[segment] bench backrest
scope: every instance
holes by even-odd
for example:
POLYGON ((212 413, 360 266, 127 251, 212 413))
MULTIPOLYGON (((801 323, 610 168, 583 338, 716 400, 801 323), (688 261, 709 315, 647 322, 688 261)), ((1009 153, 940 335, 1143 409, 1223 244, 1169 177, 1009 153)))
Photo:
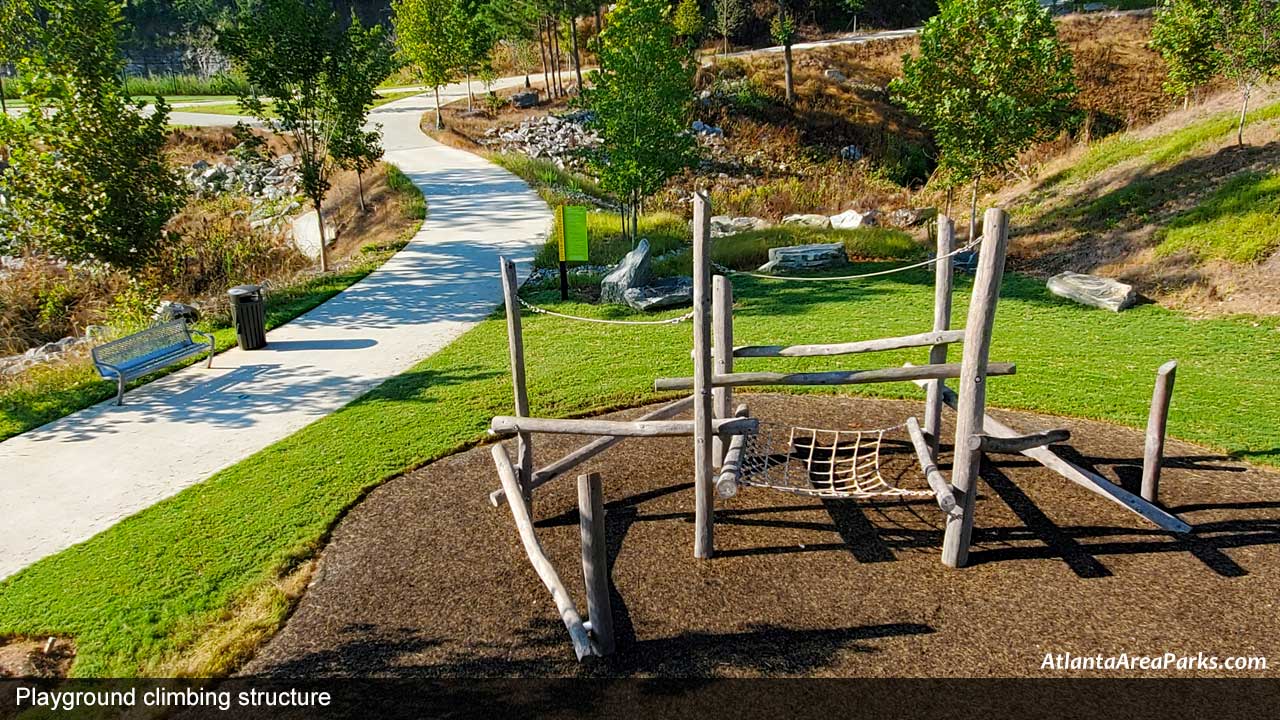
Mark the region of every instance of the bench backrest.
POLYGON ((93 348, 92 353, 95 362, 111 365, 122 369, 139 365, 182 348, 190 346, 192 341, 184 319, 177 319, 155 325, 125 337, 93 348))

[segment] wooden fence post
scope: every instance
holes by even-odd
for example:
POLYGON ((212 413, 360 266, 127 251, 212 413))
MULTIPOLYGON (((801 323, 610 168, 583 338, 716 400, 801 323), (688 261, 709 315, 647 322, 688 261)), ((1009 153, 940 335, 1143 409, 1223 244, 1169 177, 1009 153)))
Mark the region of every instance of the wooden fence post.
POLYGON ((1146 431, 1141 488, 1141 497, 1149 502, 1158 502, 1159 483, 1163 458, 1168 412, 1176 375, 1177 361, 1172 360, 1159 367, 1150 408, 1146 431))
MULTIPOLYGON (((733 371, 733 311, 732 286, 728 278, 722 275, 715 275, 712 282, 713 298, 712 320, 713 330, 713 375, 728 374, 733 371)), ((732 408, 732 389, 727 387, 713 388, 714 418, 726 418, 731 416, 732 408)), ((722 467, 727 445, 719 434, 713 438, 713 462, 716 467, 722 467)))
POLYGON ((602 482, 598 473, 578 475, 578 494, 583 572, 586 585, 588 620, 596 652, 600 655, 611 654, 615 649, 609 589, 609 578, 602 482))
MULTIPOLYGON (((518 417, 529 417, 529 405, 526 382, 522 329, 515 264, 507 258, 502 258, 500 262, 507 323, 511 371, 513 386, 515 413, 518 417)), ((516 470, 524 501, 532 516, 532 479, 534 467, 531 438, 528 432, 518 434, 516 470)))
POLYGON ((970 438, 983 433, 987 369, 995 315, 1005 262, 1008 240, 1008 216, 1003 210, 994 208, 987 211, 984 220, 984 236, 969 309, 960 376, 957 382, 959 397, 957 412, 952 484, 956 492, 960 494, 961 513, 947 516, 942 555, 942 562, 949 567, 961 567, 966 563, 973 527, 978 475, 982 453, 969 442, 970 438))
POLYGON ((694 556, 698 558, 711 558, 714 546, 714 478, 712 472, 712 431, 713 399, 711 381, 712 362, 711 351, 711 274, 708 260, 711 212, 709 199, 704 191, 694 193, 693 258, 693 289, 694 433, 695 498, 695 531, 694 556))
MULTIPOLYGON (((953 277, 954 223, 952 219, 944 215, 938 215, 935 273, 935 298, 933 328, 935 332, 949 330, 951 322, 953 277)), ((928 384, 924 422, 924 430, 929 448, 935 461, 939 456, 942 412, 942 390, 946 380, 939 379, 928 384)), ((948 351, 947 344, 937 344, 930 349, 929 364, 940 364, 946 362, 948 351)))

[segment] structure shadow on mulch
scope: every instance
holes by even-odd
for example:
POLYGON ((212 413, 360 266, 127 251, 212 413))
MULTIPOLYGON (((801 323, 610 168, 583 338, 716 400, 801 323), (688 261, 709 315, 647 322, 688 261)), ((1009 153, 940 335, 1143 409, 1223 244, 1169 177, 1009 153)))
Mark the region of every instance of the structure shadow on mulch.
MULTIPOLYGON (((688 439, 626 440, 581 468, 604 478, 613 618, 619 651, 611 657, 576 663, 551 599, 526 560, 507 509, 490 507, 486 495, 498 484, 487 446, 460 453, 386 483, 353 510, 335 531, 313 584, 287 625, 245 670, 249 674, 295 677, 333 676, 486 677, 574 676, 661 677, 1041 675, 1045 653, 1280 655, 1280 624, 1273 606, 1280 580, 1280 476, 1186 444, 1170 441, 1161 500, 1196 529, 1185 537, 1165 532, 1019 455, 983 464, 970 566, 956 571, 939 564, 943 517, 931 500, 823 501, 750 487, 716 505, 716 558, 693 559, 692 451, 688 439)), ((830 396, 746 395, 754 415, 775 422, 827 428, 887 427, 920 412, 920 403, 830 396)), ((1132 488, 1141 465, 1142 433, 1100 423, 1013 413, 994 413, 1021 430, 1068 426, 1073 444, 1054 448, 1066 458, 1132 488)), ((564 477, 539 489, 534 508, 539 538, 585 616, 574 481, 564 477)), ((924 487, 916 462, 903 438, 887 438, 880 460, 885 477, 904 486, 924 487)), ((543 465, 583 443, 581 438, 536 436, 535 455, 543 465)))

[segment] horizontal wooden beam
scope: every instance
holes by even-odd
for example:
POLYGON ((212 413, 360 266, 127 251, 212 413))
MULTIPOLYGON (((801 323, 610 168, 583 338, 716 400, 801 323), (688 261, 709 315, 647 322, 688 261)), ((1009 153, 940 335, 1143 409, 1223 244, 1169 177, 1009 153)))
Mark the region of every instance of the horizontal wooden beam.
MULTIPOLYGON (((732 497, 737 494, 737 483, 742 471, 742 461, 745 450, 746 436, 741 434, 735 436, 729 441, 720 472, 716 479, 716 487, 717 493, 723 500, 732 497)), ((736 408, 735 416, 741 418, 749 417, 748 405, 742 404, 736 408)))
POLYGON ((963 342, 964 330, 945 330, 896 337, 882 338, 847 343, 780 346, 743 346, 735 348, 733 353, 734 357, 811 357, 844 355, 918 347, 926 347, 963 342))
POLYGON ((935 495, 937 503, 942 511, 949 514, 956 510, 957 504, 952 486, 942 474, 932 456, 927 442, 917 420, 910 416, 907 420, 907 429, 919 462, 929 484, 935 495))
POLYGON ((972 449, 995 454, 1018 454, 1030 449, 1068 441, 1071 433, 1066 429, 1054 429, 1029 434, 1010 437, 995 436, 987 434, 971 436, 969 442, 972 449))
MULTIPOLYGON (((835 371, 804 373, 752 372, 712 375, 712 387, 764 386, 768 385, 815 386, 860 384, 945 379, 959 377, 961 364, 953 363, 851 371, 835 371)), ((693 379, 689 377, 675 378, 661 378, 655 381, 655 390, 683 390, 692 388, 693 379)), ((988 376, 999 376, 1016 374, 1016 366, 1010 363, 991 363, 988 367, 988 376)))
MULTIPOLYGON (((508 503, 523 547, 537 575, 550 592, 561 618, 569 633, 577 658, 580 662, 587 656, 595 654, 587 629, 560 577, 537 539, 532 520, 523 502, 508 503)), ((491 450, 503 488, 509 496, 519 497, 521 493, 514 469, 502 445, 493 445, 491 450)))
MULTIPOLYGON (((496 416, 491 421, 490 434, 507 437, 521 432, 559 434, 590 435, 617 437, 656 437, 693 436, 694 424, 691 420, 638 421, 611 421, 592 419, 556 419, 507 416, 496 416)), ((714 419, 712 426, 713 432, 725 435, 756 431, 759 421, 749 418, 714 419)))
MULTIPOLYGON (((1137 514, 1163 529, 1178 533, 1191 532, 1191 526, 1175 516, 1134 494, 1127 491, 1103 477, 1079 467, 1060 457, 1046 447, 1035 447, 1020 451, 1022 455, 1029 457, 1071 481, 1137 514)), ((1010 438, 1023 435, 986 414, 984 421, 984 432, 991 435, 1010 438)), ((954 410, 958 400, 957 394, 949 388, 943 387, 942 392, 943 402, 954 410)))
MULTIPOLYGON (((619 436, 606 436, 597 439, 577 449, 545 467, 534 472, 527 491, 531 491, 555 478, 560 476, 608 449, 623 439, 619 436)), ((639 417, 637 421, 663 420, 678 415, 692 406, 693 396, 686 396, 665 405, 639 417)), ((491 493, 489 497, 490 502, 495 508, 505 501, 505 491, 500 488, 491 493)))

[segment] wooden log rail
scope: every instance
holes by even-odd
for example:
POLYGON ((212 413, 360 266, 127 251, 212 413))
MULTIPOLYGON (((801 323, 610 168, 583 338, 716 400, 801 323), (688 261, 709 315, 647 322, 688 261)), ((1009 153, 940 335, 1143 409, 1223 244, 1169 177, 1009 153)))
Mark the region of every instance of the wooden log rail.
MULTIPOLYGON (((536 537, 532 520, 523 502, 508 503, 526 554, 539 578, 551 593, 554 602, 571 639, 578 661, 596 653, 592 645, 589 633, 562 581, 536 537)), ((493 445, 491 450, 503 488, 508 497, 518 497, 522 494, 515 470, 502 445, 493 445)))
POLYGON ((1068 441, 1071 433, 1065 429, 1053 429, 1025 435, 1006 437, 983 434, 971 436, 969 442, 972 449, 995 454, 1018 454, 1030 449, 1068 441))
MULTIPOLYGON (((533 472, 531 481, 525 489, 525 493, 530 493, 538 487, 568 472, 574 468, 608 449, 622 440, 622 436, 605 436, 594 440, 541 469, 533 472)), ((692 395, 669 403, 639 417, 637 421, 665 420, 677 415, 691 407, 693 400, 692 395)), ((497 508, 506 498, 504 489, 499 488, 491 493, 489 497, 490 503, 497 508)))
MULTIPOLYGON (((812 386, 862 384, 956 378, 960 376, 961 364, 937 364, 866 370, 801 373, 752 372, 712 375, 712 387, 764 386, 769 385, 812 386)), ((689 377, 657 378, 654 386, 657 391, 686 390, 693 388, 693 378, 689 377)), ((1010 363, 991 363, 986 371, 988 376, 1014 375, 1017 367, 1010 363)))
MULTIPOLYGON (((733 497, 737 491, 737 483, 742 471, 742 461, 745 450, 746 435, 740 434, 735 436, 729 441, 720 472, 716 479, 716 490, 719 497, 723 499, 733 497)), ((735 416, 739 418, 744 418, 748 416, 748 405, 742 404, 736 409, 735 416)))
POLYGON ((929 347, 963 342, 964 330, 944 330, 897 337, 883 338, 839 344, 821 344, 782 346, 743 346, 734 348, 733 356, 761 358, 770 357, 818 357, 865 353, 917 347, 929 347))
MULTIPOLYGON (((496 416, 491 421, 490 434, 502 437, 508 437, 523 433, 569 434, 620 437, 667 437, 690 436, 694 435, 694 422, 685 420, 643 421, 612 421, 589 419, 555 419, 506 416, 496 416)), ((711 424, 713 433, 731 435, 757 431, 758 421, 752 418, 727 418, 714 420, 711 424)))
MULTIPOLYGON (((1191 532, 1191 526, 1180 519, 1138 496, 1125 490, 1101 476, 1079 467, 1060 457, 1047 447, 1034 447, 1021 451, 1022 455, 1029 457, 1071 481, 1141 516, 1164 530, 1179 533, 1191 532)), ((986 434, 1010 438, 1022 435, 1018 432, 986 414, 982 428, 986 434)), ((942 401, 954 410, 957 406, 958 397, 954 390, 944 387, 942 391, 942 401)))
POLYGON ((937 503, 942 511, 949 514, 956 510, 957 504, 952 487, 937 466, 927 441, 916 419, 912 417, 907 419, 907 428, 919 462, 928 482, 935 495, 937 503))

